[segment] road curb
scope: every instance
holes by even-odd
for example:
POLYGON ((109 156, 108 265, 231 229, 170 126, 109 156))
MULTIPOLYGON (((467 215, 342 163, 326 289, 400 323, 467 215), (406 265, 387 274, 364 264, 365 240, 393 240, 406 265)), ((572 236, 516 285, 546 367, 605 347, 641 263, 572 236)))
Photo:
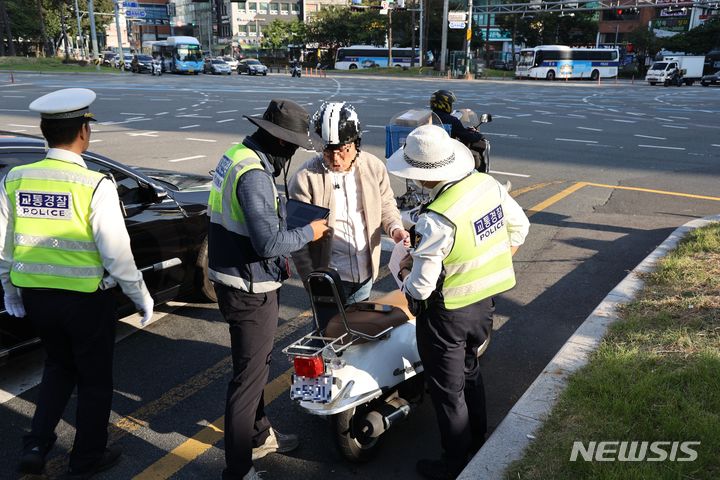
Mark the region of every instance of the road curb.
POLYGON ((501 479, 508 466, 514 461, 521 459, 536 432, 550 413, 559 395, 565 387, 569 376, 587 363, 589 355, 598 347, 609 326, 619 319, 616 313, 619 306, 633 300, 644 284, 639 274, 654 271, 658 261, 668 254, 688 232, 711 223, 720 221, 720 214, 693 220, 679 227, 616 286, 577 329, 521 397, 456 480, 501 479))

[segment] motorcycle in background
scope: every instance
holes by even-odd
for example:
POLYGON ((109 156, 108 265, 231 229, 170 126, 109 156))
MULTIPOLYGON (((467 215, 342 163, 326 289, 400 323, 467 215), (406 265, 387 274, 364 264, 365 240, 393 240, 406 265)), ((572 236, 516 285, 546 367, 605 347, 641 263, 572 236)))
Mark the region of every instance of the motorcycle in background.
POLYGON ((301 76, 301 68, 299 64, 296 64, 291 67, 291 77, 296 77, 300 78, 301 76))
POLYGON ((151 72, 153 76, 157 75, 158 76, 162 75, 162 64, 161 60, 153 59, 152 64, 152 68, 151 72))

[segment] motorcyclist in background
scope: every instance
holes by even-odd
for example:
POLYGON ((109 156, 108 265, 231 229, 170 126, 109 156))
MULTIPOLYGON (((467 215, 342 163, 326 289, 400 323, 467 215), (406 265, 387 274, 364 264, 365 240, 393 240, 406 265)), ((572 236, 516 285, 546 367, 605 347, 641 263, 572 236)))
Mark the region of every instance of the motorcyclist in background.
POLYGON ((485 161, 485 157, 483 153, 486 147, 484 136, 475 127, 465 127, 460 120, 452 114, 453 110, 453 104, 457 99, 454 93, 448 90, 437 90, 431 95, 430 102, 430 106, 432 110, 440 119, 442 123, 451 125, 451 129, 450 136, 466 145, 471 151, 474 157, 476 170, 486 173, 488 169, 485 161))

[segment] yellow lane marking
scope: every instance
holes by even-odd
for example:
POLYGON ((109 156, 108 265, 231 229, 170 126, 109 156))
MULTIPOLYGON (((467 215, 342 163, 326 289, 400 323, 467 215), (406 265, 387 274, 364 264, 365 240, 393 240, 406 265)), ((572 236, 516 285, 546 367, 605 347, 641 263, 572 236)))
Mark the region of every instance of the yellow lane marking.
MULTIPOLYGON (((232 371, 232 361, 230 356, 224 358, 206 370, 192 377, 186 382, 172 388, 155 400, 144 405, 133 412, 120 418, 110 425, 108 439, 109 444, 115 443, 121 438, 128 434, 147 426, 150 419, 176 405, 181 401, 190 397, 202 389, 219 379, 224 377, 232 371)), ((69 458, 65 455, 60 455, 49 460, 46 465, 46 475, 50 478, 56 478, 63 475, 67 471, 69 458)), ((24 476, 23 480, 33 478, 33 476, 24 476)))
POLYGON ((597 187, 614 189, 635 191, 681 197, 714 201, 720 201, 720 197, 709 196, 690 194, 678 192, 666 191, 636 187, 630 187, 593 183, 587 182, 583 182, 584 185, 597 187))
POLYGON ((552 181, 550 182, 546 182, 533 184, 525 187, 511 190, 510 194, 514 199, 521 195, 529 192, 557 184, 564 183, 563 181, 552 181))
POLYGON ((574 184, 560 192, 537 204, 526 211, 527 218, 529 218, 559 201, 570 195, 587 184, 584 182, 579 182, 574 184))
MULTIPOLYGON (((211 448, 216 443, 223 438, 224 416, 222 416, 201 430, 195 435, 181 444, 155 463, 133 478, 133 480, 146 480, 167 479, 211 448)), ((290 368, 265 386, 264 393, 265 404, 268 405, 280 395, 287 390, 291 383, 289 379, 294 368, 290 368)))

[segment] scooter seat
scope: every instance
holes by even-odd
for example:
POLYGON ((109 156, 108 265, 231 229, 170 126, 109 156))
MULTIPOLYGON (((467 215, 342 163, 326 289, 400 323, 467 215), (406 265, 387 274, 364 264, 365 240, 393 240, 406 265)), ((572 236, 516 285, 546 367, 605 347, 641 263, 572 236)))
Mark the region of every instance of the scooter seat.
MULTIPOLYGON (((348 325, 351 329, 373 336, 391 327, 396 327, 413 318, 408 308, 407 301, 404 294, 397 290, 369 302, 361 302, 347 306, 345 309, 348 325), (383 311, 383 306, 388 307, 387 311, 383 311)), ((325 330, 324 337, 337 338, 347 332, 340 312, 331 318, 325 330)), ((354 343, 361 343, 366 340, 358 340, 354 343)))

